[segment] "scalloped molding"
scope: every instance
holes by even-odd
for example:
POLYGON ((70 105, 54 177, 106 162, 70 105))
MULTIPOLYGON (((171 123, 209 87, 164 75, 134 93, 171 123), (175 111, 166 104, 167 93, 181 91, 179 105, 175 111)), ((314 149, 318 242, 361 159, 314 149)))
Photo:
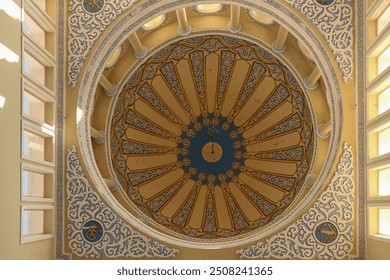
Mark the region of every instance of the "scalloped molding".
POLYGON ((146 257, 159 257, 161 258, 174 257, 179 253, 179 249, 172 249, 146 237, 133 229, 122 221, 115 213, 102 202, 98 194, 94 192, 81 167, 75 146, 68 150, 66 177, 67 181, 66 187, 67 191, 68 209, 67 218, 69 219, 68 230, 69 247, 77 256, 82 257, 98 258, 105 256, 110 258, 119 257, 131 257, 135 258, 146 257))
MULTIPOLYGON (((68 60, 69 66, 68 75, 69 81, 72 87, 76 86, 77 80, 87 55, 95 42, 104 30, 121 14, 141 0, 125 0, 121 1, 117 0, 73 0, 70 4, 70 16, 68 20, 69 27, 68 46, 69 56, 68 60), (89 3, 101 3, 101 9, 95 13, 87 11, 83 6, 89 3)), ((352 43, 353 45, 352 10, 350 4, 352 0, 336 0, 333 4, 326 6, 319 4, 314 0, 284 0, 312 21, 322 33, 332 50, 340 67, 345 82, 352 78, 353 56, 352 43)), ((152 0, 148 2, 157 2, 152 0)))
POLYGON ((335 56, 336 60, 343 75, 344 82, 346 82, 352 78, 353 66, 353 27, 352 23, 353 13, 351 5, 352 0, 334 0, 333 4, 325 5, 321 5, 315 0, 284 0, 300 12, 306 17, 311 20, 318 29, 323 35, 335 56))
POLYGON ((353 155, 351 145, 344 143, 343 150, 336 172, 326 190, 300 219, 283 231, 257 244, 244 249, 237 250, 236 253, 241 258, 247 258, 251 259, 256 258, 297 259, 343 259, 348 256, 353 248, 354 227, 351 222, 354 218, 354 208, 353 204, 355 187, 353 165, 353 155), (318 233, 324 223, 334 225, 333 231, 328 227, 322 229, 324 240, 318 233), (330 236, 334 233, 333 237, 325 239, 330 236))

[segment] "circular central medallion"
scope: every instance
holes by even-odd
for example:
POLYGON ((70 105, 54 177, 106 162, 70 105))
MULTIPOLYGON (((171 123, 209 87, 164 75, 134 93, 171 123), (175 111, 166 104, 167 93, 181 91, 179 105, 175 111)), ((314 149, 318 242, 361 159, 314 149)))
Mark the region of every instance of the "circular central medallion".
POLYGON ((208 143, 207 143, 203 146, 202 153, 203 158, 208 162, 213 163, 218 162, 221 158, 223 154, 223 150, 221 146, 216 142, 210 142, 208 143))
POLYGON ((218 111, 212 115, 204 111, 201 117, 191 117, 191 123, 185 127, 180 139, 181 143, 178 146, 179 159, 183 166, 183 170, 187 173, 187 177, 192 179, 200 185, 217 186, 215 185, 224 186, 233 181, 237 180, 237 176, 244 163, 245 154, 245 142, 239 132, 242 132, 228 119, 220 116, 218 111))

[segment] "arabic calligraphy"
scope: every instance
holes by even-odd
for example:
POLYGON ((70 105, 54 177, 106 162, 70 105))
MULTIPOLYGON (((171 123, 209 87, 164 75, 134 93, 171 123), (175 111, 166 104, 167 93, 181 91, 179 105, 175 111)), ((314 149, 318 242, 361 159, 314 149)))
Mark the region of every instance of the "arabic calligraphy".
POLYGON ((94 220, 90 220, 86 222, 83 227, 83 236, 86 240, 87 241, 92 242, 96 242, 100 240, 102 238, 103 234, 103 230, 102 226, 99 221, 94 220))
POLYGON ((316 226, 315 233, 315 235, 318 241, 325 244, 329 244, 335 241, 338 235, 338 231, 336 226, 333 223, 329 222, 324 222, 316 226))

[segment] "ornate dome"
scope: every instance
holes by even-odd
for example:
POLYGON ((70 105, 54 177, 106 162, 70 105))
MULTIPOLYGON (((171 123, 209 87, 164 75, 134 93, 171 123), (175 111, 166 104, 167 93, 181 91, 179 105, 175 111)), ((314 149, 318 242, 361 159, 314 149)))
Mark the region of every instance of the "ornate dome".
POLYGON ((234 237, 260 228, 268 224, 287 209, 298 195, 312 163, 314 150, 314 128, 311 107, 293 73, 276 57, 258 45, 234 37, 213 35, 187 38, 168 45, 153 55, 134 72, 125 84, 115 103, 110 123, 110 156, 114 172, 134 207, 147 216, 157 225, 189 237, 205 239, 223 237, 234 237))

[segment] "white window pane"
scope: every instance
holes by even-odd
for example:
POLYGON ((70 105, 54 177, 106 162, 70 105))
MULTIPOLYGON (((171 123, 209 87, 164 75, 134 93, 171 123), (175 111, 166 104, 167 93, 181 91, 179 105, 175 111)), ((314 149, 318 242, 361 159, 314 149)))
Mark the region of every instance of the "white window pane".
POLYGON ((22 233, 23 235, 42 234, 44 233, 44 211, 42 210, 25 210, 23 211, 22 220, 22 233))
POLYGON ((29 54, 26 52, 24 52, 23 68, 23 72, 25 73, 35 80, 41 83, 41 84, 45 84, 45 66, 41 64, 29 54))
POLYGON ((390 6, 388 6, 384 12, 380 15, 377 21, 377 34, 379 34, 387 25, 390 21, 390 6))
POLYGON ((390 128, 387 129, 382 131, 378 133, 378 141, 379 139, 378 148, 378 156, 385 154, 390 152, 390 128))
POLYGON ((26 13, 24 14, 23 31, 25 32, 34 40, 40 45, 44 48, 45 48, 45 32, 30 16, 26 13))
POLYGON ((22 175, 22 195, 28 197, 38 197, 43 198, 44 196, 44 174, 34 172, 25 170, 23 170, 22 175))
POLYGON ((45 103, 29 93, 25 91, 23 94, 23 113, 28 115, 34 118, 43 123, 44 123, 45 105, 45 103))
POLYGON ((390 45, 387 49, 378 56, 378 75, 382 73, 390 64, 390 45))
POLYGON ((26 131, 23 131, 23 154, 28 157, 36 160, 43 161, 44 161, 44 145, 45 141, 44 137, 42 137, 26 131))
POLYGON ((390 109, 390 87, 378 95, 378 114, 381 114, 386 111, 390 109))
POLYGON ((379 209, 379 234, 388 235, 390 235, 390 209, 379 209))

